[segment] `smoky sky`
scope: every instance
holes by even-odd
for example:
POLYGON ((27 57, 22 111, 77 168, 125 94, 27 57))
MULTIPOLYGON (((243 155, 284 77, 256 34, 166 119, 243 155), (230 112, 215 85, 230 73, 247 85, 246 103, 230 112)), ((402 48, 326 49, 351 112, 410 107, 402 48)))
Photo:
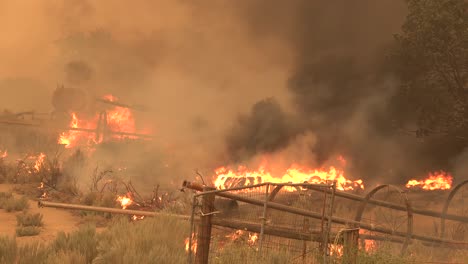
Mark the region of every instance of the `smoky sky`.
MULTIPOLYGON (((264 137, 254 136, 249 132, 245 143, 234 141, 232 137, 226 137, 230 151, 233 144, 248 146, 255 137, 258 141, 255 145, 260 146, 267 142, 269 146, 276 146, 278 151, 301 134, 308 132, 315 134, 316 142, 309 149, 318 165, 323 164, 339 155, 349 157, 352 174, 367 179, 379 179, 396 180, 416 175, 429 168, 428 164, 434 161, 431 154, 425 152, 414 138, 402 135, 395 126, 390 103, 399 84, 392 70, 392 61, 387 58, 394 42, 393 35, 398 33, 406 15, 405 1, 342 1, 249 1, 249 4, 239 7, 238 12, 245 16, 251 37, 265 42, 277 38, 286 40, 294 58, 285 88, 291 96, 291 107, 294 114, 293 122, 298 122, 302 131, 298 133, 293 129, 273 127, 269 130, 257 129, 257 133, 263 133, 264 137), (271 143, 272 138, 280 142, 271 143), (275 137, 271 135, 289 135, 275 137)), ((237 127, 244 127, 242 131, 250 131, 245 123, 237 123, 237 127)), ((280 118, 276 125, 284 124, 280 118)), ((250 118, 256 119, 253 111, 250 118)), ((232 156, 237 157, 235 151, 232 156)))
POLYGON ((415 173, 429 163, 416 146, 415 140, 395 133, 389 102, 399 84, 386 57, 394 42, 393 35, 399 32, 407 12, 404 0, 342 0, 328 1, 310 0, 190 1, 178 0, 138 1, 130 3, 110 1, 60 1, 46 2, 30 1, 0 3, 0 23, 4 28, 0 43, 0 90, 7 96, 0 99, 2 106, 13 110, 36 109, 53 111, 54 105, 64 108, 74 100, 69 98, 57 101, 60 96, 69 97, 66 93, 54 92, 60 86, 91 96, 113 93, 125 103, 146 105, 150 112, 136 113, 138 121, 150 126, 157 135, 155 142, 179 150, 177 157, 186 168, 185 173, 193 169, 245 162, 257 155, 279 152, 291 146, 304 134, 314 134, 315 141, 306 147, 319 165, 339 154, 348 157, 352 172, 361 177, 406 177, 399 174, 415 156, 422 157, 411 163, 415 173), (18 87, 34 95, 34 100, 19 98, 18 87))

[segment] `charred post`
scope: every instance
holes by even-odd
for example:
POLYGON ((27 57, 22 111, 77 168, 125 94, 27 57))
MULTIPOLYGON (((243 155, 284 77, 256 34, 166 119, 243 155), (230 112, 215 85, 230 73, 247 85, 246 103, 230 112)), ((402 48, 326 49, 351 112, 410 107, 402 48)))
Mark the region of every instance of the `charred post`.
MULTIPOLYGON (((214 205, 215 195, 213 192, 208 194, 202 195, 201 216, 200 218, 198 238, 197 242, 198 244, 195 260, 195 264, 208 264, 209 257, 209 253, 211 237, 211 231, 212 223, 211 221, 214 210, 214 205)), ((215 189, 211 187, 203 187, 203 191, 211 191, 215 189)))

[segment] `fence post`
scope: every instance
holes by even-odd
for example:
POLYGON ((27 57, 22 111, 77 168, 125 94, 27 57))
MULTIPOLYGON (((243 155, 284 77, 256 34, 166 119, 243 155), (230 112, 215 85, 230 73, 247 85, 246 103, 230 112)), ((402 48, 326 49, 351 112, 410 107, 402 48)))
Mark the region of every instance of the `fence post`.
POLYGON ((359 229, 354 226, 348 226, 346 230, 343 231, 343 264, 356 264, 357 262, 358 245, 359 233, 359 229))
POLYGON ((263 207, 263 211, 261 221, 262 219, 261 226, 261 230, 259 240, 259 253, 261 256, 262 252, 264 237, 264 231, 266 223, 267 213, 267 205, 269 194, 269 184, 268 184, 266 185, 265 186, 265 201, 263 207))
MULTIPOLYGON (((195 259, 195 264, 208 264, 209 256, 209 252, 211 236, 211 220, 214 209, 215 194, 213 193, 202 195, 201 218, 198 231, 197 242, 197 249, 195 259)), ((203 190, 204 192, 214 190, 214 188, 208 187, 204 187, 203 190)))
POLYGON ((331 188, 331 195, 329 196, 325 196, 325 202, 324 211, 326 205, 328 210, 323 212, 323 216, 327 215, 326 229, 322 231, 324 233, 323 242, 323 263, 325 264, 329 263, 329 240, 331 231, 332 221, 334 206, 334 202, 336 190, 336 181, 333 181, 332 185, 330 186, 331 188))

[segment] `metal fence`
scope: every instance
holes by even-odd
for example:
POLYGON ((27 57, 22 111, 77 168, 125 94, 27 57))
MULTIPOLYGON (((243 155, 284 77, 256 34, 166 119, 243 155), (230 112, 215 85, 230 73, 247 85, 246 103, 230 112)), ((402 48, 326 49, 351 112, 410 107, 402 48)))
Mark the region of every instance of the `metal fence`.
POLYGON ((357 249, 371 247, 385 243, 390 244, 403 255, 413 240, 418 240, 428 246, 441 246, 468 249, 468 243, 445 238, 443 229, 438 237, 414 233, 414 214, 440 218, 442 227, 445 219, 467 224, 468 220, 466 216, 448 214, 447 210, 439 212, 413 208, 406 192, 392 185, 380 185, 364 196, 338 191, 334 183, 326 184, 282 184, 268 183, 229 189, 217 190, 194 183, 185 182, 183 186, 200 192, 194 195, 191 222, 190 248, 197 244, 196 254, 189 250, 188 263, 208 263, 219 255, 231 238, 239 239, 251 246, 261 257, 279 250, 287 251, 291 258, 290 263, 331 263, 336 255, 351 259, 355 259, 357 249))

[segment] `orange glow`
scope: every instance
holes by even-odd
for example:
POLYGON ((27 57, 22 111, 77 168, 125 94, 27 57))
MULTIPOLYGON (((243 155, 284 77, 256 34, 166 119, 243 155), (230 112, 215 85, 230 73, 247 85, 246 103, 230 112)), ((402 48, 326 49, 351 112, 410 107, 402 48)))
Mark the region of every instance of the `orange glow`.
POLYGON ((225 167, 221 167, 215 170, 216 178, 213 184, 219 189, 223 189, 241 186, 245 186, 268 182, 275 183, 300 183, 323 184, 328 182, 326 181, 337 181, 337 189, 342 190, 364 189, 364 185, 362 180, 356 180, 354 181, 344 178, 344 171, 338 169, 332 166, 328 169, 312 169, 293 164, 282 174, 278 175, 274 175, 263 165, 259 167, 259 169, 252 171, 243 166, 239 166, 238 171, 229 170, 225 167))
MULTIPOLYGON (((61 133, 58 142, 60 144, 65 145, 65 148, 72 148, 80 144, 90 144, 94 143, 96 144, 101 142, 96 142, 95 138, 95 134, 83 131, 69 130, 69 131, 61 133)), ((98 115, 91 120, 79 119, 77 113, 72 113, 72 119, 70 123, 70 128, 94 129, 96 128, 98 120, 98 115)))
POLYGON ((343 245, 338 245, 340 244, 334 245, 336 244, 330 244, 330 255, 333 256, 341 257, 343 254, 343 245))
POLYGON ((134 221, 139 220, 143 220, 144 218, 144 216, 141 216, 133 215, 131 219, 134 221))
MULTIPOLYGON (((374 251, 377 247, 377 245, 375 241, 373 240, 364 239, 363 242, 363 244, 361 244, 364 248, 366 252, 370 252, 374 251)), ((365 230, 361 229, 359 230, 359 234, 369 234, 369 232, 365 230)))
POLYGON ((446 190, 451 189, 452 185, 453 178, 450 173, 449 173, 442 171, 438 171, 440 172, 435 172, 429 173, 426 179, 422 180, 409 180, 407 184, 406 185, 407 188, 420 188, 424 190, 446 190))
MULTIPOLYGON (((89 131, 83 131, 71 130, 61 133, 58 140, 59 144, 65 145, 65 148, 72 148, 78 145, 92 145, 101 143, 103 140, 101 136, 97 137, 96 132, 102 133, 104 131, 97 131, 97 129, 103 129, 103 127, 98 127, 100 116, 98 113, 90 118, 84 118, 79 116, 78 113, 72 113, 72 118, 69 125, 71 128, 87 130, 89 131)), ((136 133, 136 129, 134 117, 131 109, 117 106, 114 106, 106 111, 105 120, 100 120, 107 124, 104 133, 107 131, 117 132, 136 133)), ((113 139, 136 138, 136 136, 128 135, 111 134, 108 136, 113 139)), ((113 102, 117 101, 117 98, 111 95, 106 95, 104 99, 113 102)))
POLYGON ((124 209, 125 209, 132 204, 133 204, 133 199, 132 201, 131 194, 129 193, 125 194, 127 195, 122 196, 118 196, 116 200, 118 202, 119 202, 123 210, 124 209))
MULTIPOLYGON (((191 251, 194 253, 196 253, 197 249, 197 240, 194 233, 192 233, 192 240, 191 251)), ((188 242, 190 242, 190 238, 188 236, 185 240, 185 251, 188 252, 189 252, 190 243, 188 242)))
MULTIPOLYGON (((126 132, 134 133, 136 129, 135 128, 135 123, 133 115, 130 109, 120 107, 116 107, 107 113, 107 120, 108 128, 113 131, 126 132)), ((120 139, 127 137, 128 138, 136 138, 133 136, 112 135, 113 138, 120 139)))
POLYGON ((36 172, 39 172, 42 167, 43 166, 46 155, 44 153, 40 153, 37 158, 35 162, 34 168, 36 172))
POLYGON ((252 233, 254 234, 249 233, 248 245, 249 244, 251 246, 255 245, 258 239, 258 234, 256 233, 252 233))
POLYGON ((8 155, 8 153, 6 149, 2 154, 0 150, 0 158, 2 158, 2 159, 7 157, 8 155))
POLYGON ((235 241, 239 239, 244 233, 245 232, 241 230, 237 230, 232 233, 227 235, 226 234, 226 238, 228 238, 232 241, 235 241))

